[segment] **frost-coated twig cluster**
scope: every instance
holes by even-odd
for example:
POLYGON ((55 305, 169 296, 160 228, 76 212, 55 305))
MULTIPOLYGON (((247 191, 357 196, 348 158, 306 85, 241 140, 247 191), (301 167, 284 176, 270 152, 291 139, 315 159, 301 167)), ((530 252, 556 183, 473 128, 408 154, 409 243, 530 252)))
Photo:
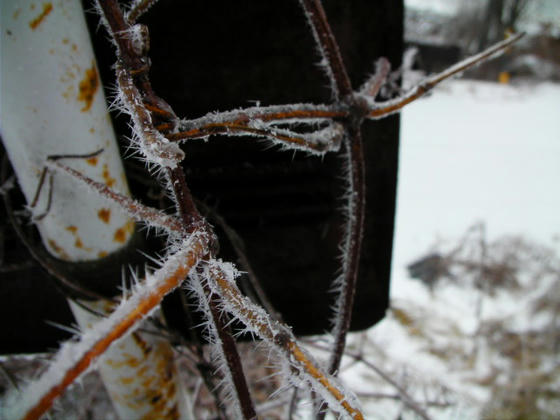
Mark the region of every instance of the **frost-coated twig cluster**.
POLYGON ((167 232, 170 244, 168 254, 161 260, 161 267, 136 286, 111 315, 91 330, 63 346, 48 371, 25 391, 8 402, 10 418, 36 419, 48 410, 56 398, 99 359, 110 345, 132 331, 155 309, 166 294, 182 284, 198 302, 197 310, 203 315, 206 338, 213 348, 213 364, 222 379, 221 404, 230 405, 226 412, 235 418, 255 419, 256 413, 230 327, 235 320, 245 326, 238 334, 250 334, 269 347, 271 356, 282 369, 286 384, 296 388, 304 388, 320 398, 317 408, 333 410, 341 418, 364 419, 357 397, 335 378, 341 360, 350 323, 359 263, 365 211, 365 168, 360 128, 365 118, 381 118, 399 110, 445 79, 504 49, 520 37, 513 37, 483 53, 425 81, 405 95, 387 102, 374 102, 390 71, 388 60, 379 59, 376 71, 358 92, 353 90, 337 45, 319 0, 300 0, 322 58, 321 63, 331 83, 333 104, 300 104, 250 108, 212 114, 193 120, 180 120, 166 103, 153 92, 149 78, 149 41, 147 28, 134 22, 156 2, 152 0, 136 0, 125 14, 116 0, 99 0, 96 6, 117 50, 117 93, 115 107, 130 116, 132 131, 131 146, 143 160, 164 177, 171 197, 175 201, 177 214, 169 215, 117 194, 108 187, 84 176, 61 161, 61 157, 51 158, 46 164, 47 170, 67 174, 97 193, 116 203, 137 220, 167 232), (303 150, 315 155, 339 151, 345 155, 347 187, 345 200, 346 218, 345 234, 341 246, 341 272, 334 286, 337 296, 333 318, 334 343, 328 368, 324 369, 299 343, 289 327, 274 319, 263 309, 242 294, 236 284, 237 270, 233 265, 218 260, 213 250, 216 239, 211 228, 201 216, 190 193, 181 163, 185 155, 179 144, 189 139, 204 138, 217 134, 228 136, 251 136, 268 139, 285 150, 303 150))

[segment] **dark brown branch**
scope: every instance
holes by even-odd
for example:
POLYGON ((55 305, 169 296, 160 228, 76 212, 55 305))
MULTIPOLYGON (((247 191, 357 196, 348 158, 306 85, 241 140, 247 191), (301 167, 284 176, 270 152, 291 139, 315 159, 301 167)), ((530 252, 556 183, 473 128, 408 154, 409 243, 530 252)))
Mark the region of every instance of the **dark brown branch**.
POLYGON ((223 315, 219 308, 221 298, 210 291, 208 285, 204 285, 204 289, 208 299, 210 309, 215 327, 220 340, 224 355, 228 365, 241 407, 242 414, 246 420, 252 420, 257 418, 243 370, 241 360, 236 345, 235 341, 227 324, 229 321, 228 317, 223 315))
POLYGON ((324 9, 320 0, 300 0, 310 24, 317 43, 320 50, 326 61, 327 72, 332 80, 332 89, 336 99, 349 97, 354 93, 336 40, 329 25, 324 9))
MULTIPOLYGON (((365 166, 361 133, 361 125, 366 114, 367 104, 355 97, 337 42, 332 32, 320 0, 300 0, 311 26, 317 43, 326 61, 327 72, 331 78, 331 89, 336 99, 349 106, 349 116, 345 121, 346 139, 344 146, 348 155, 348 201, 346 234, 343 245, 344 261, 342 277, 337 298, 333 332, 335 341, 331 355, 328 372, 335 375, 338 370, 346 342, 346 336, 350 326, 359 267, 361 248, 364 226, 365 204, 365 166)), ((327 404, 323 403, 319 408, 317 418, 322 420, 326 413, 327 404)))
POLYGON ((190 190, 188 187, 182 167, 179 166, 173 169, 168 169, 168 175, 177 206, 178 213, 187 231, 192 230, 194 225, 198 225, 202 222, 202 217, 198 211, 191 195, 190 190))
POLYGON ((343 132, 341 125, 339 130, 334 129, 329 141, 318 141, 312 136, 320 131, 319 130, 314 133, 298 133, 287 130, 270 128, 258 128, 232 123, 217 123, 211 124, 201 129, 196 129, 188 131, 171 134, 166 137, 171 140, 182 140, 206 137, 210 135, 222 134, 227 135, 235 135, 234 133, 244 134, 269 138, 274 141, 277 141, 285 145, 289 148, 306 150, 310 152, 323 153, 331 150, 335 150, 339 147, 343 132))
POLYGON ((376 70, 374 74, 366 81, 360 90, 360 94, 366 95, 374 99, 377 95, 381 89, 387 78, 390 72, 391 68, 389 61, 386 58, 382 57, 377 60, 376 65, 376 70))
POLYGON ((249 281, 250 287, 241 288, 254 302, 260 304, 274 320, 282 322, 282 316, 274 307, 268 298, 259 281, 253 269, 247 256, 246 249, 243 239, 239 235, 226 221, 223 217, 219 215, 216 211, 198 200, 197 205, 201 208, 207 218, 221 228, 231 244, 234 251, 237 255, 238 262, 240 267, 245 273, 249 281), (250 291, 246 289, 252 289, 250 291))
POLYGON ((343 257, 345 261, 340 288, 340 294, 337 299, 337 311, 334 328, 335 341, 329 365, 329 373, 335 374, 338 369, 344 350, 347 332, 350 325, 358 273, 364 224, 365 204, 365 166, 361 133, 361 125, 363 121, 365 104, 355 99, 351 84, 335 38, 332 32, 320 0, 300 0, 303 6, 311 25, 318 44, 328 62, 328 66, 331 70, 334 81, 333 92, 341 95, 344 101, 350 105, 350 114, 345 123, 347 138, 345 145, 348 156, 349 183, 348 222, 344 248, 344 252, 348 254, 343 257))
POLYGON ((345 348, 346 338, 350 325, 358 275, 365 218, 365 164, 362 139, 359 126, 351 126, 349 136, 353 141, 346 144, 350 160, 350 174, 351 185, 349 202, 348 229, 345 250, 348 254, 344 256, 345 263, 339 299, 337 305, 338 312, 334 327, 335 340, 329 366, 329 373, 333 374, 337 372, 345 348))
MULTIPOLYGON (((212 321, 219 336, 220 340, 219 344, 222 348, 232 379, 239 401, 241 410, 246 420, 257 418, 253 403, 251 398, 238 351, 235 342, 229 330, 226 326, 229 320, 227 319, 222 319, 219 308, 219 297, 211 293, 207 286, 203 285, 207 297, 209 306, 212 316, 212 321)), ((209 229, 197 209, 185 179, 184 173, 181 166, 172 169, 168 169, 168 173, 173 192, 178 206, 179 213, 187 230, 200 228, 202 223, 207 230, 209 229)))
MULTIPOLYGON (((117 55, 119 59, 123 61, 124 66, 133 73, 144 73, 149 67, 147 62, 144 57, 140 57, 135 53, 129 37, 131 26, 125 19, 117 0, 96 0, 107 22, 108 30, 116 45, 118 50, 117 55)), ((143 78, 147 81, 146 77, 143 78)))
MULTIPOLYGON (((191 120, 181 120, 178 129, 182 132, 190 133, 186 136, 194 136, 208 128, 217 125, 224 125, 228 124, 239 125, 246 125, 251 121, 261 121, 265 123, 289 123, 294 121, 299 122, 305 121, 310 122, 320 120, 343 119, 349 117, 349 113, 346 106, 334 104, 329 106, 313 104, 298 104, 294 105, 277 105, 266 107, 254 107, 217 113, 211 113, 199 118, 191 120)), ((171 140, 175 140, 172 134, 168 138, 171 140)))
POLYGON ((159 0, 137 0, 131 7, 131 8, 126 14, 127 21, 131 24, 135 23, 138 19, 141 16, 152 6, 159 0))
MULTIPOLYGON (((121 89, 125 90, 134 122, 140 124, 143 133, 147 132, 161 135, 154 127, 152 121, 152 115, 143 102, 161 109, 169 109, 172 115, 174 114, 168 105, 153 93, 147 74, 149 60, 145 57, 138 57, 130 41, 125 35, 130 28, 115 0, 104 0, 99 3, 109 24, 109 31, 113 36, 119 48, 119 59, 123 65, 120 72, 117 65, 117 75, 121 89)), ((221 337, 222 346, 233 380, 242 410, 247 420, 256 417, 253 403, 251 399, 235 343, 230 333, 220 324, 219 311, 215 299, 210 299, 209 303, 213 316, 215 325, 221 337)), ((195 205, 186 182, 183 170, 178 164, 167 166, 167 172, 184 230, 191 232, 197 228, 203 229, 213 241, 214 236, 209 227, 204 222, 195 205)), ((153 146, 163 146, 157 136, 152 136, 154 141, 153 146)), ((212 250, 207 257, 212 257, 212 250)), ((166 147, 173 145, 167 142, 166 147)))

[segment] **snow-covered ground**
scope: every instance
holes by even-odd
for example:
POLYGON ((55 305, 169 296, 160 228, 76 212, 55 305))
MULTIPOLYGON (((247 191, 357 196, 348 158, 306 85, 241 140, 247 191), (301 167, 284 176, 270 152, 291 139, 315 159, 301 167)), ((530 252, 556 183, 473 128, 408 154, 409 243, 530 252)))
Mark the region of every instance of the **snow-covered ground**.
MULTIPOLYGON (((391 286, 392 313, 363 337, 356 336, 352 344, 357 350, 360 340, 368 340, 364 352, 376 366, 384 369, 417 400, 452 405, 448 408, 430 408, 429 412, 436 418, 476 418, 492 394, 492 386, 510 380, 501 364, 510 362, 484 343, 475 351, 476 342, 472 337, 482 325, 488 328, 493 320, 505 331, 528 331, 542 326, 542 321, 529 311, 531 303, 559 276, 544 276, 535 283, 528 263, 521 270, 521 292, 506 290, 493 297, 484 296, 480 319, 476 315, 482 294, 466 284, 442 283, 431 291, 420 282, 409 278, 406 266, 435 247, 448 251, 475 223, 484 222, 487 243, 507 235, 520 235, 560 254, 560 104, 560 85, 548 83, 516 86, 464 80, 456 80, 445 84, 428 97, 409 106, 402 112, 400 161, 395 240, 391 286)), ((345 373, 345 377, 361 393, 399 394, 362 365, 356 365, 345 373)), ((390 398, 364 400, 370 418, 395 419, 401 410, 403 404, 390 398)), ((545 370, 558 369, 560 361, 554 356, 540 362, 551 364, 545 370)))
POLYGON ((405 265, 424 251, 439 237, 447 239, 455 239, 475 222, 484 221, 490 238, 506 234, 522 234, 534 240, 548 244, 560 239, 560 130, 560 85, 546 83, 533 85, 515 86, 463 80, 455 80, 440 87, 430 97, 422 99, 406 107, 402 112, 400 158, 393 271, 393 296, 401 296, 400 280, 405 265))

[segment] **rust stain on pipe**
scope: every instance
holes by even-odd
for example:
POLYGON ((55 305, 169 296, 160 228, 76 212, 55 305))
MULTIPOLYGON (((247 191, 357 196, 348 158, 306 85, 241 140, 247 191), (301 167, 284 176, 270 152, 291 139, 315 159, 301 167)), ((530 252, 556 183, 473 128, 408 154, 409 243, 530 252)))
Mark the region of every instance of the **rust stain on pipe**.
POLYGON ((76 234, 78 229, 77 227, 73 225, 70 225, 66 227, 66 230, 72 233, 72 234, 76 234))
POLYGON ((111 214, 111 210, 107 208, 102 208, 97 212, 99 219, 101 219, 104 223, 108 224, 110 221, 111 214))
POLYGON ((96 93, 99 87, 99 80, 96 67, 94 62, 92 62, 92 66, 88 69, 86 69, 83 79, 80 81, 79 86, 78 101, 82 101, 86 104, 81 108, 81 112, 86 112, 90 109, 94 99, 96 93))
MULTIPOLYGON (((96 166, 99 160, 97 156, 87 159, 86 160, 87 163, 92 166, 96 166)), ((94 133, 91 131, 95 129, 91 128, 90 128, 90 132, 94 133)))
POLYGON ((43 4, 43 9, 42 11, 36 18, 29 22, 29 25, 32 30, 35 30, 44 20, 51 12, 53 8, 52 4, 49 2, 43 4))
POLYGON ((119 228, 115 231, 113 241, 121 243, 125 243, 129 236, 133 233, 135 225, 133 221, 131 220, 126 223, 126 224, 119 228))
POLYGON ((111 188, 112 187, 113 187, 116 181, 116 179, 112 177, 109 171, 107 164, 105 164, 104 163, 103 168, 102 176, 104 180, 106 185, 111 188))
POLYGON ((47 242, 52 249, 59 257, 60 258, 64 260, 69 261, 70 259, 69 255, 66 252, 61 246, 57 244, 55 240, 49 238, 47 242))

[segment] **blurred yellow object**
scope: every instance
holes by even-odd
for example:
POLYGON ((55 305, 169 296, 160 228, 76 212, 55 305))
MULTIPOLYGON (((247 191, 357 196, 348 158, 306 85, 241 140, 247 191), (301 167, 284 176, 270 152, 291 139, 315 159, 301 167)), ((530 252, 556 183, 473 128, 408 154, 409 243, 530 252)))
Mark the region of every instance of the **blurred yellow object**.
POLYGON ((508 84, 510 81, 510 77, 511 77, 509 72, 500 72, 498 78, 499 83, 502 84, 508 84))

